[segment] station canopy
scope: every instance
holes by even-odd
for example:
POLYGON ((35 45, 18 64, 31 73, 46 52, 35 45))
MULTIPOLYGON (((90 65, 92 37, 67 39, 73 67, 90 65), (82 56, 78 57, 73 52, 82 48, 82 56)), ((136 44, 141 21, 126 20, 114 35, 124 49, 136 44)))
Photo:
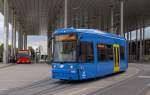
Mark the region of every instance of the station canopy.
MULTIPOLYGON (((58 26, 63 26, 60 24, 64 22, 63 17, 64 19, 64 1, 66 0, 8 0, 9 6, 9 20, 12 24, 12 16, 13 18, 12 11, 14 10, 16 18, 17 21, 22 25, 23 29, 28 35, 32 35, 47 34, 47 32, 51 31, 58 26)), ((95 18, 98 18, 98 20, 95 20, 94 24, 96 25, 98 21, 102 24, 107 24, 108 26, 110 25, 111 17, 111 11, 113 8, 114 12, 114 27, 118 27, 118 26, 120 22, 120 0, 68 0, 68 26, 70 27, 74 25, 73 21, 75 20, 79 20, 79 22, 79 24, 84 23, 93 23, 93 22, 89 20, 95 18), (89 21, 82 21, 84 17, 85 18, 89 21)), ((124 25, 125 29, 123 30, 127 31, 125 32, 135 30, 135 26, 139 26, 136 24, 144 20, 145 26, 149 26, 150 22, 149 23, 150 17, 150 0, 124 0, 124 25)), ((4 0, 0 0, 0 10, 3 14, 3 4, 4 0)), ((94 29, 95 28, 97 27, 93 25, 94 29)), ((77 23, 78 23, 78 22, 74 22, 77 23)))

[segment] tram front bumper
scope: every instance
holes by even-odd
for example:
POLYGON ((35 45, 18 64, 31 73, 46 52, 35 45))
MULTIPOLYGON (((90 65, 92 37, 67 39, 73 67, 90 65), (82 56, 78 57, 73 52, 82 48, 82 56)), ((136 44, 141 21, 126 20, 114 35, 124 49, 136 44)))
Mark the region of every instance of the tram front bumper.
POLYGON ((57 69, 53 69, 52 72, 52 78, 55 79, 69 80, 78 80, 79 78, 78 79, 78 74, 76 70, 67 70, 57 69))

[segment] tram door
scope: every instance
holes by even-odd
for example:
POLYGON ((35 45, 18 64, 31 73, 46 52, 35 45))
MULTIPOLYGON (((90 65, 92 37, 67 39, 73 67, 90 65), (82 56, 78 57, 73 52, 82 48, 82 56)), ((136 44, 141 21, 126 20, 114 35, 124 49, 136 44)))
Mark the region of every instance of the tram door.
POLYGON ((120 70, 120 48, 118 44, 114 44, 113 46, 113 50, 114 58, 113 56, 114 60, 114 72, 119 72, 120 70))

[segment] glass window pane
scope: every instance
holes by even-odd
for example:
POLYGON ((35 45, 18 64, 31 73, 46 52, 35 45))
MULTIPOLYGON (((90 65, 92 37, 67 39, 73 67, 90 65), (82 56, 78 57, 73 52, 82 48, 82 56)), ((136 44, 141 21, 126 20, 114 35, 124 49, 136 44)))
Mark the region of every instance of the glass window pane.
POLYGON ((62 41, 64 42, 58 41, 60 42, 55 42, 54 47, 54 62, 76 62, 76 42, 74 41, 62 41))
POLYGON ((120 46, 120 57, 123 61, 125 58, 125 56, 124 53, 125 55, 124 51, 125 53, 124 47, 120 46))
POLYGON ((107 59, 106 56, 106 45, 102 44, 98 44, 97 47, 97 51, 98 61, 103 61, 107 59))
POLYGON ((111 45, 106 45, 106 50, 107 54, 106 52, 107 56, 108 61, 109 60, 113 60, 113 46, 111 45))
POLYGON ((81 42, 80 45, 79 58, 79 62, 85 63, 92 62, 94 61, 93 50, 93 44, 91 43, 85 42, 81 42))
POLYGON ((97 57, 98 61, 104 61, 109 60, 113 60, 113 46, 112 45, 98 44, 97 47, 97 57))

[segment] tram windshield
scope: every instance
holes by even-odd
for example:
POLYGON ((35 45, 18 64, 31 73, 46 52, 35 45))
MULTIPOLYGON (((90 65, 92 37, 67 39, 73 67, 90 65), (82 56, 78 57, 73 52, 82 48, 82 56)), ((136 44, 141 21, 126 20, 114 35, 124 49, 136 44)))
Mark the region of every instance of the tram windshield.
POLYGON ((77 38, 75 34, 68 34, 66 35, 59 35, 55 36, 54 51, 54 60, 52 61, 57 62, 76 62, 76 49, 77 51, 76 46, 77 38))

